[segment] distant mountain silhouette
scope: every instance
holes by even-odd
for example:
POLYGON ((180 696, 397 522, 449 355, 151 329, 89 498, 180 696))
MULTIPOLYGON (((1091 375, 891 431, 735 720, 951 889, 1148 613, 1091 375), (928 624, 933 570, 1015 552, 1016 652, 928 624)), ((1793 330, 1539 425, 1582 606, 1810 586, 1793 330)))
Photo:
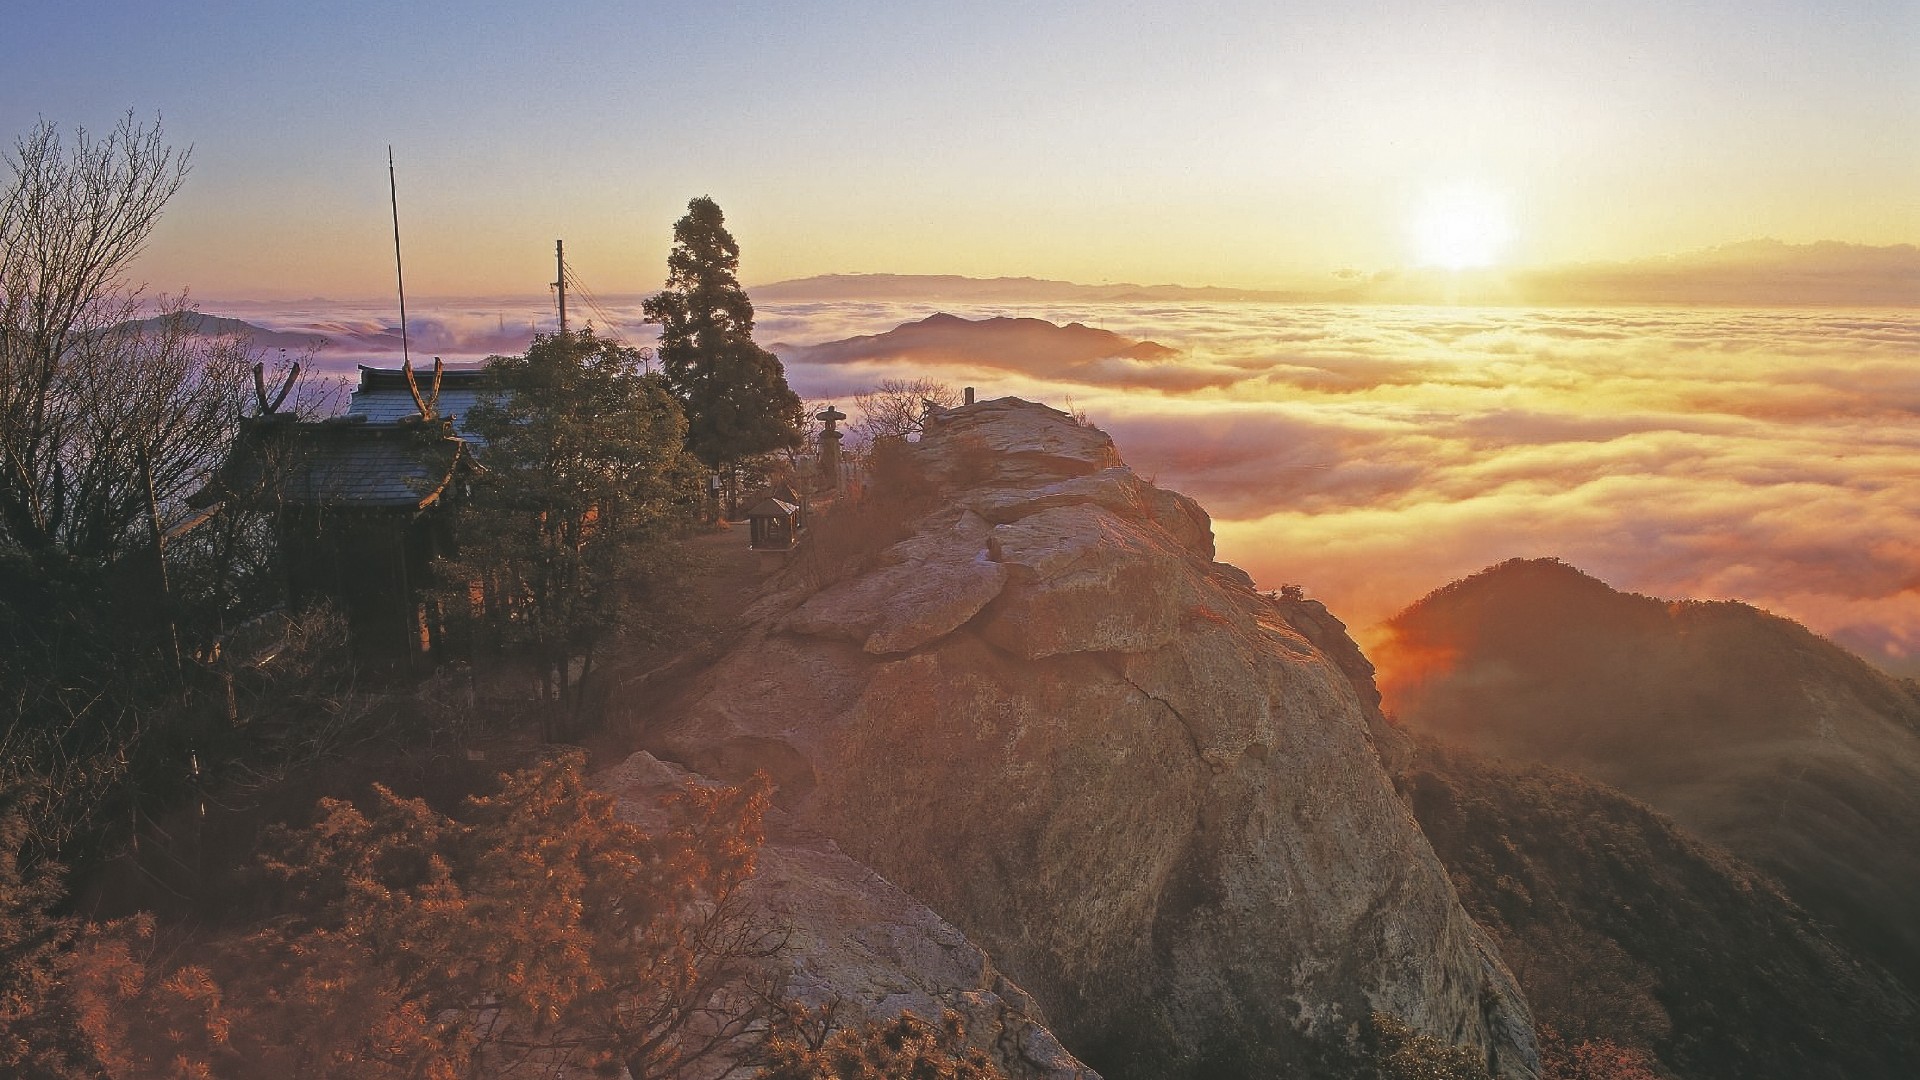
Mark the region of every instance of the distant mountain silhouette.
MULTIPOLYGON (((188 331, 199 336, 212 337, 244 336, 254 347, 303 351, 329 344, 329 339, 324 334, 274 331, 237 319, 199 313, 188 313, 184 317, 188 331)), ((126 324, 147 331, 161 330, 174 316, 155 316, 126 324)))
POLYGON ((1768 238, 1670 256, 1619 263, 1584 264, 1530 271, 1521 277, 1520 288, 1525 294, 1554 302, 1605 304, 1644 303, 1714 306, 1913 306, 1920 303, 1920 249, 1911 244, 1876 246, 1832 242, 1792 245, 1768 238))
POLYGON ((1129 283, 1094 285, 1028 277, 974 278, 956 275, 910 275, 877 273, 823 275, 756 286, 752 291, 756 300, 767 302, 856 299, 875 300, 897 299, 960 302, 1080 301, 1119 303, 1165 301, 1196 302, 1261 302, 1280 303, 1325 300, 1328 296, 1308 291, 1261 290, 1167 284, 1145 285, 1129 283))
MULTIPOLYGON (((235 318, 201 313, 186 314, 189 332, 206 337, 242 336, 257 350, 282 349, 295 354, 318 348, 322 353, 322 365, 359 362, 390 363, 404 351, 400 328, 380 320, 354 317, 325 319, 308 323, 303 330, 277 331, 235 318)), ((445 352, 452 358, 472 359, 491 354, 514 354, 525 350, 534 333, 517 325, 512 329, 465 325, 428 317, 409 319, 410 343, 416 363, 430 363, 430 356, 445 352)), ((158 329, 172 316, 156 316, 126 324, 146 330, 158 329)))
POLYGON ((1373 650, 1390 708, 1408 728, 1489 755, 1570 769, 1629 793, 1779 877, 1798 903, 1835 925, 1843 941, 1883 961, 1912 986, 1920 986, 1920 684, 1896 680, 1795 623, 1734 602, 1668 601, 1624 593, 1555 560, 1513 560, 1440 589, 1388 621, 1390 636, 1373 650))
POLYGON ((1027 277, 974 278, 952 275, 841 274, 784 281, 754 288, 754 297, 766 302, 853 300, 921 300, 956 303, 1071 302, 1515 304, 1602 306, 1641 304, 1750 307, 1805 306, 1912 307, 1920 304, 1920 247, 1908 244, 1878 246, 1827 241, 1795 245, 1768 238, 1671 255, 1625 261, 1455 271, 1403 267, 1362 276, 1347 270, 1341 284, 1325 289, 1275 290, 1132 284, 1091 285, 1027 277))
POLYGON ((1104 385, 1154 386, 1165 389, 1190 389, 1216 376, 1165 362, 1180 356, 1179 351, 1152 341, 1138 341, 1076 322, 1062 326, 1041 319, 999 317, 971 320, 940 312, 922 320, 901 325, 890 331, 808 346, 777 343, 770 348, 788 363, 835 365, 867 361, 902 360, 925 365, 961 365, 1104 385))

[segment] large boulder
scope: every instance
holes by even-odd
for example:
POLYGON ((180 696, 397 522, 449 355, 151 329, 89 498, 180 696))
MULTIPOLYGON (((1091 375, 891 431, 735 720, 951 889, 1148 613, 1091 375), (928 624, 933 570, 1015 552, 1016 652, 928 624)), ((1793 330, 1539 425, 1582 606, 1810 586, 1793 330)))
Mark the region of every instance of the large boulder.
POLYGON ((1366 663, 1325 609, 1259 594, 1243 572, 1214 562, 1210 525, 1199 506, 1133 476, 1103 433, 1044 406, 1004 398, 946 412, 908 452, 921 483, 909 536, 861 560, 828 553, 801 565, 842 567, 827 579, 800 569, 771 584, 743 641, 710 671, 688 708, 650 733, 649 750, 711 775, 736 779, 762 768, 777 780, 780 810, 956 925, 1041 1004, 1068 1048, 1110 1075, 1230 1073, 1254 1046, 1284 1058, 1340 1037, 1372 1011, 1396 1015, 1418 1030, 1481 1048, 1502 1076, 1530 1076, 1536 1065, 1527 1010, 1485 937, 1462 910, 1447 877, 1383 768, 1376 736, 1384 732, 1366 663))
MULTIPOLYGON (((1042 1009, 958 929, 878 875, 844 855, 830 839, 794 832, 777 812, 745 893, 754 918, 782 932, 782 947, 773 962, 786 999, 847 1028, 894 1018, 906 1011, 936 1022, 949 1011, 962 1016, 969 1043, 989 1054, 1014 1080, 1100 1080, 1100 1076, 1071 1056, 1050 1031, 1042 1009)), ((663 799, 686 784, 704 780, 642 751, 597 777, 600 788, 615 796, 623 816, 645 827, 665 827, 663 799)), ((714 1072, 730 1076, 722 1062, 714 1072)))

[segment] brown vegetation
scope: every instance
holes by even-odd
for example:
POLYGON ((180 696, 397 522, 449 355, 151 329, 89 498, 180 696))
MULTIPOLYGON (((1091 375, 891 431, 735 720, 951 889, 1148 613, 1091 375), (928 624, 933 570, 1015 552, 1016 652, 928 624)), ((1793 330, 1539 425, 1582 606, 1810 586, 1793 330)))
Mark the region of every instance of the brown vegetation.
POLYGON ((285 835, 265 868, 281 889, 281 913, 252 933, 200 944, 173 942, 162 949, 147 918, 92 930, 65 962, 79 1027, 107 1076, 447 1077, 614 1064, 639 1080, 679 1075, 695 1061, 734 1051, 758 1024, 768 995, 757 965, 779 947, 779 935, 746 915, 738 889, 752 872, 767 795, 765 788, 686 787, 670 805, 671 826, 651 834, 616 817, 612 799, 589 788, 574 756, 505 778, 498 795, 472 800, 460 820, 379 789, 370 811, 330 801, 316 826, 285 835))
POLYGON ((828 1032, 824 1026, 809 1031, 805 1025, 788 1025, 769 1040, 766 1052, 767 1063, 757 1075, 760 1080, 995 1080, 1005 1080, 1005 1075, 984 1053, 967 1045, 964 1025, 957 1013, 945 1013, 938 1028, 908 1011, 891 1020, 828 1032))
POLYGON ((895 438, 877 442, 867 453, 868 482, 864 490, 813 516, 788 572, 818 588, 871 567, 885 549, 911 535, 913 522, 933 507, 938 494, 935 483, 915 456, 911 445, 895 438))

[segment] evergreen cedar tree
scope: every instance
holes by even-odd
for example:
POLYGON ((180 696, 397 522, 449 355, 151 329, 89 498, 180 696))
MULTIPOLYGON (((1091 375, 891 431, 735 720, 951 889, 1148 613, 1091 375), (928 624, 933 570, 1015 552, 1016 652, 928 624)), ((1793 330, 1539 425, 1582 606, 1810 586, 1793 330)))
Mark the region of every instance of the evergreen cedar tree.
POLYGON ((494 356, 486 364, 493 390, 470 411, 466 425, 486 443, 464 531, 484 541, 470 544, 448 575, 459 593, 478 581, 487 601, 480 645, 530 655, 539 666, 547 702, 571 712, 578 684, 591 670, 602 646, 618 634, 647 636, 670 608, 659 595, 671 582, 671 531, 699 499, 700 473, 685 451, 686 420, 661 375, 642 375, 638 352, 595 336, 589 331, 538 336, 525 356, 494 356))
POLYGON ((665 288, 644 303, 645 318, 662 326, 658 355, 669 387, 682 404, 689 420, 687 447, 710 468, 727 472, 735 462, 793 445, 799 438, 800 399, 788 386, 779 359, 753 342, 754 308, 736 278, 740 247, 724 226, 722 211, 710 197, 691 199, 687 214, 676 223, 665 288))

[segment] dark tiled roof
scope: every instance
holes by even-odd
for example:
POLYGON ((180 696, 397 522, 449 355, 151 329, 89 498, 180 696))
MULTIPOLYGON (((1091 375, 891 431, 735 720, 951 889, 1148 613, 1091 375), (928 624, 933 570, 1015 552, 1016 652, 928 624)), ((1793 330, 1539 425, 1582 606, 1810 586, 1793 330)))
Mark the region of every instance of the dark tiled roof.
POLYGON ((193 500, 203 504, 230 497, 257 503, 280 501, 294 505, 348 508, 421 508, 438 499, 461 469, 471 464, 465 444, 444 424, 375 424, 342 419, 312 423, 273 418, 249 423, 212 484, 193 500))
MULTIPOLYGON (((350 399, 347 415, 365 417, 369 423, 388 424, 414 418, 418 412, 401 370, 363 366, 359 368, 360 380, 350 399)), ((465 423, 472 406, 486 393, 487 383, 484 370, 476 368, 446 368, 443 373, 436 409, 437 415, 453 418, 456 434, 471 441, 479 442, 465 423)), ((423 398, 431 392, 433 377, 430 369, 415 369, 415 379, 423 398)))

